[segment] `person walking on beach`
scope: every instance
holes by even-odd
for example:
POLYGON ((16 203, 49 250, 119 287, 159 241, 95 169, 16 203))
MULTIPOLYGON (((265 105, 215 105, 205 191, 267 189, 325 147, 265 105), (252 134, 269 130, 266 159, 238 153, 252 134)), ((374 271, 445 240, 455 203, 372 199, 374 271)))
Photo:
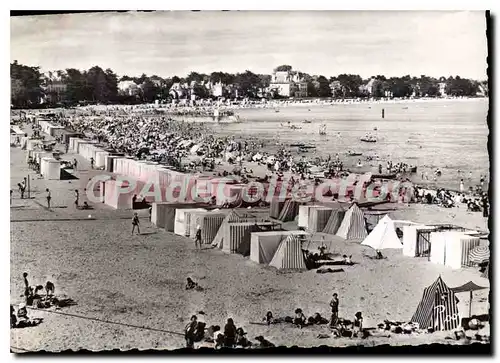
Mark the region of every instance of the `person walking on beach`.
POLYGON ((134 216, 132 222, 133 227, 132 230, 132 236, 136 227, 137 227, 137 234, 140 235, 140 229, 139 224, 140 226, 139 219, 137 213, 134 213, 134 216))
POLYGON ((76 188, 75 193, 75 201, 74 203, 76 208, 78 208, 79 204, 79 192, 76 188))
POLYGON ((25 287, 24 290, 24 295, 26 299, 27 300, 30 295, 30 286, 27 278, 28 274, 29 273, 25 272, 23 274, 23 279, 25 287))
POLYGON ((77 162, 76 157, 73 161, 73 165, 74 171, 77 171, 77 162))
POLYGON ((48 209, 50 209, 51 195, 51 193, 49 189, 47 187, 46 189, 46 197, 48 209))
POLYGON ((195 248, 200 249, 201 251, 202 238, 202 234, 200 226, 198 224, 195 237, 195 248))
POLYGON ((337 323, 338 317, 338 311, 339 303, 338 294, 336 293, 334 293, 331 302, 330 300, 331 314, 332 312, 331 316, 330 327, 334 327, 337 323))
POLYGON ((93 157, 90 158, 91 169, 94 169, 94 166, 95 162, 93 157))

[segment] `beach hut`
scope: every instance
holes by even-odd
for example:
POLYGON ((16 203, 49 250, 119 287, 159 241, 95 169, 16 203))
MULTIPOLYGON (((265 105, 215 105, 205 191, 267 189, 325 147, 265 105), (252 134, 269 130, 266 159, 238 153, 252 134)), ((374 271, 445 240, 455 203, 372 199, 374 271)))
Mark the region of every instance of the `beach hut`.
POLYGON ((324 233, 331 234, 335 235, 337 232, 342 222, 346 212, 342 209, 334 209, 331 214, 322 232, 324 233))
POLYGON ((287 199, 279 215, 278 220, 285 222, 293 221, 297 215, 299 210, 299 203, 291 199, 287 199))
POLYGON ((460 325, 460 320, 456 297, 454 293, 444 282, 439 276, 438 279, 431 285, 424 289, 424 293, 415 313, 411 319, 411 322, 418 323, 421 329, 431 328, 435 331, 448 330, 456 329, 460 325))
POLYGON ((309 219, 310 211, 313 208, 321 208, 324 206, 320 205, 301 205, 299 206, 298 219, 298 227, 308 228, 309 219))
POLYGON ((479 237, 472 236, 465 234, 461 232, 447 232, 449 236, 447 236, 445 244, 445 265, 450 267, 454 269, 459 269, 462 267, 471 266, 472 264, 469 259, 469 255, 472 250, 480 244, 480 240, 479 237))
POLYGON ((207 244, 211 244, 219 229, 223 221, 226 216, 226 214, 216 210, 209 212, 201 212, 195 214, 195 223, 190 224, 196 228, 197 224, 200 226, 202 233, 202 243, 207 244))
POLYGON ((289 235, 281 241, 269 265, 274 267, 280 270, 286 270, 303 271, 307 269, 303 252, 301 247, 302 241, 295 235, 289 235))
POLYGON ((431 246, 430 261, 434 263, 448 266, 455 269, 470 265, 469 254, 473 248, 478 246, 480 242, 479 238, 456 231, 446 231, 444 232, 432 232, 430 235, 431 246))
POLYGON ((436 224, 438 225, 433 225, 418 227, 416 229, 416 257, 428 257, 430 260, 431 248, 432 250, 431 239, 431 233, 436 232, 443 231, 459 231, 463 232, 466 230, 463 228, 458 226, 447 224, 436 224))
POLYGON ((322 232, 328 221, 330 216, 334 209, 327 207, 319 207, 317 208, 311 208, 309 211, 309 218, 307 230, 310 232, 322 232))
POLYGON ((304 231, 295 231, 280 231, 258 232, 251 232, 250 249, 250 260, 260 264, 269 264, 276 252, 280 244, 284 238, 290 235, 305 236, 310 236, 310 234, 304 231))
POLYGON ((426 241, 421 237, 420 240, 420 244, 417 243, 417 230, 435 230, 435 227, 422 225, 408 225, 403 227, 403 255, 410 257, 417 257, 426 251, 430 249, 430 243, 426 241))
POLYGON ((41 159, 40 166, 40 172, 46 180, 60 180, 60 161, 57 160, 52 158, 45 157, 41 159))
POLYGON ((354 203, 345 214, 341 224, 336 234, 338 236, 348 240, 352 240, 356 239, 362 240, 368 235, 367 232, 363 213, 356 203, 354 203))
POLYGON ((189 212, 196 211, 206 211, 205 209, 199 208, 180 208, 175 210, 175 216, 174 233, 183 236, 187 236, 190 230, 190 216, 189 212))
POLYGON ((379 222, 366 238, 365 238, 361 244, 364 245, 369 246, 376 250, 389 249, 402 249, 403 245, 400 239, 397 234, 396 229, 402 226, 407 225, 412 225, 412 222, 406 221, 393 220, 386 214, 379 222))
POLYGON ((104 203, 109 206, 115 209, 132 209, 132 196, 128 193, 120 193, 121 187, 126 188, 126 185, 123 185, 121 181, 118 184, 116 180, 111 179, 105 181, 105 187, 104 203))

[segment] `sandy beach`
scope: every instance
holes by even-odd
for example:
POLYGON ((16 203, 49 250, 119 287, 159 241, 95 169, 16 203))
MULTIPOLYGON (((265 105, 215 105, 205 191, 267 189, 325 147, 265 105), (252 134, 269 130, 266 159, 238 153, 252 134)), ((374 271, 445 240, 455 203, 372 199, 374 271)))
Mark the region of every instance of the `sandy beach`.
MULTIPOLYGON (((339 314, 351 320, 357 311, 363 311, 366 327, 374 326, 385 319, 408 321, 415 311, 425 288, 441 276, 448 286, 453 287, 472 281, 481 286, 489 286, 488 280, 481 277, 477 268, 452 269, 430 263, 426 258, 410 258, 402 256, 401 251, 387 251, 387 260, 372 260, 374 251, 357 243, 318 233, 315 238, 323 239, 332 253, 352 255, 355 266, 344 266, 344 272, 332 274, 318 274, 313 270, 302 273, 281 273, 272 268, 261 266, 239 255, 228 255, 217 249, 194 250, 193 240, 152 227, 146 211, 140 211, 142 236, 130 235, 132 210, 115 211, 103 205, 95 205, 95 210, 83 211, 73 208, 72 190, 89 175, 89 165, 80 156, 68 155, 69 159, 76 158, 81 166, 80 181, 49 181, 35 178, 31 182, 34 199, 19 200, 15 186, 28 172, 24 152, 17 148, 11 148, 11 188, 15 190, 11 214, 11 303, 21 303, 23 288, 22 274, 25 270, 34 284, 52 280, 56 286, 56 295, 73 299, 78 304, 58 311, 67 315, 46 311, 29 311, 31 316, 45 318, 40 326, 11 330, 11 346, 27 350, 58 351, 68 349, 104 350, 109 349, 173 349, 184 347, 183 329, 191 315, 204 310, 206 323, 222 325, 229 316, 248 333, 249 340, 260 334, 277 345, 312 347, 324 344, 331 346, 392 344, 397 345, 417 345, 431 343, 462 344, 453 340, 444 340, 451 332, 405 336, 392 334, 390 338, 346 339, 319 339, 317 334, 329 332, 327 327, 314 326, 301 329, 283 323, 269 327, 251 323, 260 322, 269 309, 276 316, 293 315, 294 308, 301 307, 308 317, 319 311, 324 317, 329 315, 328 303, 333 292, 338 292, 340 300, 339 314), (184 286, 186 277, 193 277, 205 291, 185 291, 184 286), (47 211, 42 191, 48 186, 52 191, 54 209, 47 211)), ((389 216, 424 223, 450 223, 473 229, 487 230, 487 221, 478 213, 469 213, 463 208, 444 209, 436 206, 412 205, 408 207, 399 205, 395 211, 389 212, 389 216)), ((472 314, 488 314, 487 289, 474 294, 472 314)), ((467 316, 469 300, 467 294, 458 294, 461 316, 467 316)), ((489 334, 489 325, 479 333, 489 334)), ((286 228, 294 228, 292 223, 286 228)))

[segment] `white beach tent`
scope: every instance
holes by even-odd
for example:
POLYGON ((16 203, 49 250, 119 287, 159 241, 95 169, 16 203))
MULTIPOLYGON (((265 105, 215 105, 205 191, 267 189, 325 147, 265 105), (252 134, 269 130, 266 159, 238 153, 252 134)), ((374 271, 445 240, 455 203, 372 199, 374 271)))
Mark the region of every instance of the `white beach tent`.
POLYGON ((400 227, 402 225, 414 225, 415 223, 407 221, 399 220, 393 220, 386 214, 378 223, 368 236, 364 240, 361 244, 369 246, 377 250, 386 249, 403 249, 403 245, 396 232, 396 228, 400 227))

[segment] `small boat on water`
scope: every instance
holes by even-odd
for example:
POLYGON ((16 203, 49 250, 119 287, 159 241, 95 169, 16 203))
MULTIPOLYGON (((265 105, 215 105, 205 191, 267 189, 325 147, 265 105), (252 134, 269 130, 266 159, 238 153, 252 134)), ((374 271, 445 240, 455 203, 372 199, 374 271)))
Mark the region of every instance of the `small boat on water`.
POLYGON ((379 129, 376 127, 374 127, 373 130, 376 131, 379 129))
POLYGON ((281 111, 279 109, 275 109, 275 113, 279 113, 281 111))
POLYGON ((288 127, 291 129, 294 130, 302 129, 302 128, 295 125, 292 125, 288 127))
POLYGON ((371 136, 365 136, 360 139, 360 141, 365 142, 373 143, 377 142, 377 139, 375 137, 371 136))
POLYGON ((360 152, 356 152, 348 151, 347 154, 347 156, 362 156, 362 153, 360 152))
POLYGON ((304 120, 303 123, 308 124, 312 123, 312 121, 308 120, 304 120))

